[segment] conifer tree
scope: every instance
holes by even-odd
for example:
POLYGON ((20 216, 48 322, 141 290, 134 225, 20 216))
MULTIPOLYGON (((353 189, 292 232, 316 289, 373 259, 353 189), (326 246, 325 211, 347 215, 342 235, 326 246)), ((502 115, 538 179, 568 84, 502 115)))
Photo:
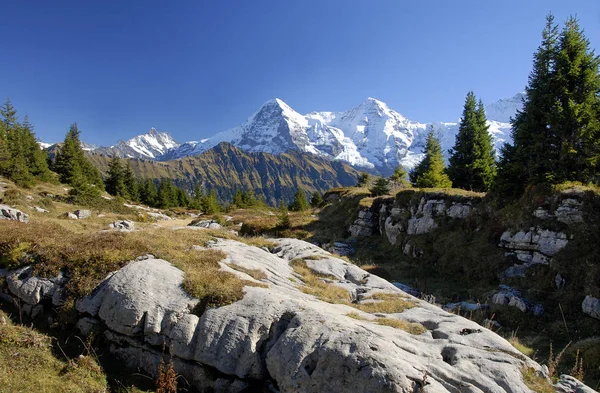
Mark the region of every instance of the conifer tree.
POLYGON ((140 201, 148 206, 154 207, 158 205, 157 201, 158 197, 157 187, 152 179, 146 179, 141 183, 139 187, 140 193, 140 201))
POLYGON ((291 224, 289 216, 287 207, 284 201, 285 200, 281 200, 279 207, 279 220, 277 226, 281 228, 285 229, 289 228, 291 224))
POLYGON ((290 210, 299 212, 302 211, 306 211, 309 207, 309 205, 304 192, 301 188, 298 188, 295 194, 292 202, 290 206, 290 210))
POLYGON ((63 145, 56 156, 55 169, 59 176, 60 181, 73 187, 72 194, 77 195, 85 195, 86 197, 99 196, 104 187, 100 173, 86 158, 81 146, 80 133, 76 122, 71 126, 65 137, 63 145))
POLYGON ((158 187, 157 202, 158 207, 163 208, 168 208, 173 207, 177 205, 177 192, 171 180, 167 178, 161 179, 158 187))
POLYGON ((323 203, 323 199, 321 193, 320 193, 317 191, 315 191, 312 195, 310 200, 310 204, 313 208, 317 208, 321 206, 323 203))
POLYGON ((130 160, 127 160, 123 175, 124 179, 124 183, 128 194, 131 200, 135 201, 139 201, 139 197, 138 184, 136 181, 133 171, 131 167, 130 160))
POLYGON ((452 183, 445 172, 445 165, 443 159, 442 151, 440 143, 434 132, 433 127, 430 127, 428 134, 425 151, 425 157, 417 166, 411 174, 411 180, 417 187, 428 188, 448 188, 452 187, 452 183))
POLYGON ((533 69, 530 73, 523 110, 517 113, 512 123, 513 144, 503 146, 499 168, 497 190, 504 194, 520 194, 526 185, 544 182, 557 183, 565 181, 579 181, 583 182, 598 181, 600 156, 600 60, 589 47, 589 43, 574 18, 569 18, 560 34, 552 16, 548 15, 545 28, 542 33, 542 42, 534 56, 533 69))
POLYGON ((391 177, 391 180, 398 182, 401 182, 408 179, 408 173, 401 164, 394 171, 394 172, 391 177))
POLYGON ((356 185, 354 186, 359 187, 363 187, 367 186, 370 180, 370 176, 369 173, 365 172, 363 172, 359 174, 356 185))
POLYGON ((489 134, 484 108, 481 100, 477 105, 474 93, 470 91, 467 95, 454 147, 450 151, 449 166, 447 171, 454 187, 478 191, 488 191, 496 174, 495 164, 495 155, 492 144, 492 140, 489 134))
POLYGON ((25 154, 27 158, 27 163, 30 173, 34 176, 43 181, 49 181, 53 178, 48 167, 48 155, 45 151, 41 149, 35 137, 33 125, 29 121, 26 114, 21 125, 25 148, 27 149, 25 154))
POLYGON ((497 191, 506 195, 517 195, 522 192, 526 184, 547 181, 552 181, 552 173, 558 162, 558 155, 560 142, 551 121, 552 114, 555 110, 556 98, 556 78, 553 70, 558 50, 558 27, 554 22, 554 18, 550 13, 546 18, 546 24, 542 32, 542 41, 534 55, 533 68, 529 75, 523 107, 511 121, 512 125, 511 135, 513 140, 512 145, 506 144, 501 148, 496 187, 497 191))
POLYGON ((556 170, 556 181, 580 181, 586 183, 597 179, 600 172, 600 58, 591 50, 589 41, 584 35, 575 17, 569 17, 558 39, 558 51, 555 62, 555 77, 558 88, 557 93, 556 108, 552 115, 551 122, 560 141, 558 164, 556 170))
POLYGON ((204 213, 209 214, 214 214, 219 212, 222 211, 222 207, 219 203, 216 192, 213 188, 209 193, 206 198, 204 213))
POLYGON ((114 196, 119 196, 125 198, 129 197, 125 183, 124 169, 123 169, 120 158, 118 156, 114 156, 109 163, 108 176, 105 183, 106 191, 110 194, 114 196))
POLYGON ((375 197, 385 195, 390 191, 389 182, 389 180, 383 177, 378 177, 373 186, 370 190, 371 194, 371 196, 375 197))

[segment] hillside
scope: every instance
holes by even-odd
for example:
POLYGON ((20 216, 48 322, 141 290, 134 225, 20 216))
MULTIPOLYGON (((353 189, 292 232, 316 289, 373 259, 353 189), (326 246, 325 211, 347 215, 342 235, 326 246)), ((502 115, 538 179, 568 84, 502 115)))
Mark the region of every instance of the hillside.
MULTIPOLYGON (((0 297, 4 313, 0 312, 0 356, 5 356, 10 391, 62 391, 60 387, 45 386, 37 374, 24 373, 27 363, 66 391, 101 392, 139 392, 139 388, 172 393, 176 391, 255 392, 414 392, 449 393, 458 392, 593 392, 574 378, 546 369, 487 327, 410 295, 389 282, 313 244, 290 238, 267 239, 236 234, 237 222, 269 211, 233 211, 223 227, 213 221, 209 230, 184 212, 174 217, 160 216, 163 221, 151 222, 148 217, 129 208, 115 214, 108 205, 90 210, 69 203, 64 187, 43 183, 31 189, 21 189, 0 177, 2 202, 23 210, 0 205, 0 297), (54 341, 23 325, 46 330, 54 341), (73 218, 64 214, 76 210, 73 218)), ((123 209, 122 201, 103 198, 115 208, 123 209)), ((294 222, 301 215, 313 218, 308 212, 293 214, 294 222)))
MULTIPOLYGON (((163 162, 141 159, 130 159, 131 166, 136 176, 151 179, 170 178, 177 185, 191 191, 196 183, 200 183, 205 190, 215 190, 221 200, 230 201, 237 189, 254 191, 255 195, 263 195, 267 203, 275 205, 282 199, 290 200, 297 189, 302 188, 308 192, 318 191, 322 193, 333 187, 354 185, 359 172, 347 164, 339 161, 332 161, 315 155, 293 151, 278 155, 273 155, 266 153, 248 153, 228 143, 222 143, 196 156, 163 162)), ((88 159, 104 173, 108 169, 109 156, 88 151, 88 159)))

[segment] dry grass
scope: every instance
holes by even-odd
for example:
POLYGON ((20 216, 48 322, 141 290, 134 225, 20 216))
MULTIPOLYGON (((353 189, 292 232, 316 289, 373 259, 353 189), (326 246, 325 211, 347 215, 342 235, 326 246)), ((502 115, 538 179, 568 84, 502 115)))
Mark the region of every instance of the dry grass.
POLYGON ((363 303, 352 304, 352 306, 362 311, 369 313, 383 313, 387 314, 400 313, 416 306, 415 302, 409 300, 404 296, 400 294, 388 293, 377 293, 366 299, 363 298, 363 303))
POLYGON ((235 270, 242 272, 248 275, 256 280, 260 280, 267 279, 268 276, 262 270, 256 269, 252 269, 248 268, 235 264, 228 264, 228 266, 235 270))
POLYGON ((398 319, 381 317, 371 320, 366 318, 355 312, 350 312, 352 313, 345 314, 349 317, 358 320, 367 321, 375 323, 383 326, 387 326, 402 330, 407 332, 411 334, 418 335, 426 332, 427 330, 424 326, 419 323, 412 323, 398 319))
POLYGON ((537 393, 554 393, 555 391, 553 387, 547 379, 542 376, 538 375, 534 368, 522 367, 521 371, 525 385, 533 391, 537 393))
POLYGON ((7 315, 0 311, 0 324, 0 391, 7 392, 107 392, 107 386, 106 379, 100 367, 92 358, 85 356, 67 362, 60 360, 53 356, 51 349, 51 338, 36 332, 29 328, 12 324, 7 315))
POLYGON ((534 355, 535 351, 533 348, 529 347, 521 342, 518 337, 517 337, 513 335, 508 340, 518 351, 529 357, 531 357, 534 355))
MULTIPOLYGON (((216 237, 229 238, 237 238, 228 232, 211 230, 195 231, 163 229, 146 225, 142 230, 129 233, 117 232, 98 232, 99 224, 96 219, 73 221, 67 225, 52 218, 40 219, 26 224, 6 221, 0 222, 0 267, 12 269, 26 265, 33 265, 35 274, 42 276, 54 276, 62 271, 70 278, 66 287, 68 295, 73 299, 82 297, 88 293, 104 279, 109 272, 117 270, 129 261, 141 255, 150 254, 169 261, 186 273, 184 287, 191 294, 202 300, 205 306, 215 306, 229 304, 242 298, 244 285, 256 285, 240 279, 232 274, 220 271, 219 261, 224 258, 224 254, 215 250, 198 251, 191 249, 191 245, 205 245, 207 241, 216 237)), ((262 246, 273 244, 262 238, 239 239, 250 245, 262 246)))
POLYGON ((387 293, 377 293, 368 298, 363 299, 363 303, 352 303, 349 292, 345 289, 329 283, 325 282, 324 279, 335 280, 335 277, 321 275, 308 268, 305 261, 297 259, 290 262, 290 264, 296 273, 300 275, 302 280, 305 285, 302 289, 305 293, 313 295, 322 300, 332 303, 345 304, 368 313, 385 313, 387 314, 400 313, 415 306, 416 304, 401 294, 387 293))
POLYGON ((330 303, 350 304, 351 298, 349 292, 345 289, 335 285, 324 282, 321 277, 307 267, 306 263, 300 259, 290 261, 290 265, 301 278, 305 286, 302 287, 302 291, 308 294, 315 296, 320 299, 330 303))
POLYGON ((419 323, 413 323, 397 319, 389 318, 378 318, 374 321, 380 325, 387 326, 402 330, 407 332, 411 334, 418 335, 426 332, 428 330, 424 326, 419 323))

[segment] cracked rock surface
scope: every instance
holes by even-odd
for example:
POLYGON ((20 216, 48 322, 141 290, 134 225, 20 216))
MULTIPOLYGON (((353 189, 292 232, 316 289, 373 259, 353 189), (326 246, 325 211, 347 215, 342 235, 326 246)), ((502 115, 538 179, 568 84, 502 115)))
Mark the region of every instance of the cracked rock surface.
POLYGON ((273 253, 232 240, 218 239, 207 246, 223 251, 227 256, 221 263, 223 269, 246 279, 253 279, 244 272, 233 269, 231 265, 260 270, 267 276, 259 281, 268 287, 246 287, 244 299, 230 305, 206 310, 200 317, 190 312, 198 302, 182 290, 183 273, 166 261, 153 258, 134 261, 108 277, 94 292, 77 304, 78 311, 87 314, 84 323, 94 320, 106 324, 105 336, 113 343, 112 350, 135 367, 142 367, 151 373, 160 360, 160 347, 163 341, 173 357, 177 372, 201 389, 209 388, 221 391, 240 391, 261 384, 283 392, 418 392, 425 379, 425 392, 531 392, 522 381, 521 367, 531 367, 542 373, 539 365, 521 354, 502 338, 473 322, 406 294, 390 283, 340 259, 312 244, 294 239, 280 239, 273 253), (303 292, 303 283, 290 265, 291 260, 303 259, 309 268, 328 277, 325 282, 347 289, 358 303, 365 302, 374 294, 382 292, 399 295, 416 306, 397 314, 367 314, 348 304, 327 303, 303 292), (423 325, 426 331, 417 335, 392 327, 379 325, 373 321, 382 316, 423 325))

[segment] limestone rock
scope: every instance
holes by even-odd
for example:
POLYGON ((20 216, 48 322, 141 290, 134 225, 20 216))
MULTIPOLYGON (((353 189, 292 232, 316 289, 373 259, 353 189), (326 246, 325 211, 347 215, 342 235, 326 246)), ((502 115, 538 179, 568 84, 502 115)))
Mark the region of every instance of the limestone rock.
POLYGON ((215 220, 200 220, 202 221, 198 221, 190 223, 189 226, 200 228, 213 229, 220 229, 223 227, 215 220))
POLYGON ((587 314, 594 318, 599 319, 600 319, 600 299, 594 297, 589 295, 587 295, 582 303, 582 311, 586 314, 587 314))
POLYGON ((38 206, 34 206, 33 208, 36 212, 43 213, 48 213, 50 212, 46 209, 42 208, 38 206))
POLYGON ((562 232, 556 232, 538 227, 534 227, 527 231, 519 231, 513 235, 508 230, 501 235, 500 242, 500 247, 502 247, 514 250, 527 251, 531 253, 538 252, 546 256, 552 257, 568 244, 568 240, 567 235, 562 232))
POLYGON ((163 322, 172 314, 180 314, 189 312, 199 302, 185 293, 181 286, 183 279, 183 272, 164 260, 154 259, 147 259, 132 262, 107 278, 90 294, 76 303, 76 308, 80 312, 101 318, 109 329, 118 333, 131 336, 141 333, 148 334, 160 332, 163 322))
POLYGON ((349 228, 349 231, 352 237, 358 238, 371 236, 373 233, 373 213, 369 210, 360 210, 358 213, 358 217, 349 228))
POLYGON ((60 276, 52 280, 44 278, 40 278, 32 275, 33 269, 32 267, 24 267, 16 270, 7 275, 6 279, 9 291, 15 296, 30 305, 37 305, 44 299, 51 299, 64 279, 60 276))
POLYGON ((131 231, 135 229, 135 223, 129 220, 119 220, 114 222, 109 225, 110 228, 122 231, 131 231))
POLYGON ((538 207, 533 213, 535 217, 544 220, 546 220, 554 218, 554 215, 547 210, 541 207, 538 207))
POLYGON ((554 386, 557 393, 596 393, 596 391, 590 388, 575 378, 571 376, 562 374, 559 380, 554 386))
POLYGON ((561 205, 556 209, 555 214, 557 220, 566 224, 570 224, 579 223, 583 222, 582 202, 572 198, 567 198, 562 200, 561 205))
POLYGON ((446 215, 452 218, 456 218, 463 219, 467 217, 471 212, 472 210, 472 206, 468 204, 458 203, 454 202, 446 211, 446 215))
POLYGON ((3 204, 0 204, 0 220, 11 220, 23 222, 25 223, 29 222, 29 215, 19 210, 3 204))
POLYGON ((434 218, 430 216, 425 216, 418 218, 414 217, 408 220, 407 234, 412 235, 418 235, 430 232, 433 229, 437 227, 434 218))
POLYGON ((73 220, 77 220, 78 218, 75 214, 70 212, 66 212, 63 216, 64 218, 73 220))
POLYGON ((252 381, 271 381, 282 392, 417 392, 425 374, 428 393, 467 392, 530 393, 521 378, 521 367, 526 366, 541 371, 541 366, 522 355, 501 337, 469 320, 407 295, 390 283, 338 258, 312 244, 294 239, 279 239, 273 254, 232 240, 219 239, 206 245, 228 255, 221 263, 225 267, 236 265, 265 272, 267 278, 260 280, 269 287, 245 287, 244 298, 230 305, 208 309, 199 317, 189 312, 195 303, 180 289, 184 274, 165 261, 152 259, 133 262, 108 277, 93 293, 77 304, 77 309, 103 321, 109 329, 105 334, 115 355, 153 375, 157 369, 163 340, 173 357, 176 372, 184 376, 193 386, 227 392, 252 391, 252 381), (350 305, 327 303, 305 293, 289 262, 299 258, 303 259, 309 268, 329 277, 327 282, 347 289, 357 303, 367 302, 375 292, 393 293, 415 303, 415 307, 386 317, 422 324, 427 332, 417 335, 371 322, 375 315, 363 313, 350 305), (358 313, 365 321, 349 317, 348 313, 358 313))
POLYGON ((327 249, 332 253, 336 254, 340 256, 347 256, 352 255, 356 252, 355 251, 353 247, 345 243, 339 242, 334 242, 333 244, 329 245, 327 249))
POLYGON ((78 219, 86 219, 90 217, 91 217, 91 212, 90 210, 86 210, 80 209, 81 210, 76 210, 74 211, 74 215, 76 215, 78 219))
POLYGON ((404 230, 404 228, 401 221, 396 221, 393 216, 389 216, 385 221, 384 226, 385 230, 385 234, 390 244, 396 245, 398 241, 398 237, 404 230))
MULTIPOLYGON (((162 221, 173 220, 173 218, 165 214, 158 212, 147 211, 145 213, 149 218, 154 220, 157 221, 162 221)), ((144 213, 139 213, 141 214, 140 215, 144 216, 144 213)))

